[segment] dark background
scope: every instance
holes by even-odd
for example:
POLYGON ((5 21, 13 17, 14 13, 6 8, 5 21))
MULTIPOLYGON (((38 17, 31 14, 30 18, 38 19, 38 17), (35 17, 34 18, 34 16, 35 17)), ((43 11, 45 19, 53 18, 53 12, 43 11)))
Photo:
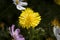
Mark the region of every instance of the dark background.
MULTIPOLYGON (((41 16, 42 19, 40 25, 39 23, 38 27, 41 27, 45 29, 46 30, 46 34, 46 35, 48 35, 43 38, 49 37, 55 38, 56 37, 52 36, 53 34, 50 22, 52 21, 50 20, 53 20, 56 16, 60 16, 60 5, 57 4, 53 1, 55 0, 26 0, 27 3, 28 1, 28 6, 25 6, 31 8, 32 9, 36 12, 39 12, 41 16)), ((14 5, 12 0, 0 0, 0 26, 2 22, 3 24, 4 22, 4 27, 0 27, 0 40, 11 40, 10 36, 7 30, 9 29, 7 29, 10 25, 15 24, 17 27, 17 24, 18 18, 21 12, 22 11, 17 10, 15 5, 14 5), (4 32, 3 29, 2 28, 4 28, 4 32)), ((44 40, 45 39, 43 39, 43 40, 44 40)), ((55 40, 56 39, 54 39, 54 40, 55 40)))

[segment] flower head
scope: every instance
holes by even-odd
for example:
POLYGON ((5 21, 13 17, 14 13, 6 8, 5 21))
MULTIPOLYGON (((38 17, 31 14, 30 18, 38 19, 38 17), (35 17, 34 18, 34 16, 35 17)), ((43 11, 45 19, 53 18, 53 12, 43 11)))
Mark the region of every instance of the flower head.
POLYGON ((18 33, 20 33, 20 29, 16 29, 14 32, 14 29, 15 25, 11 25, 13 26, 9 27, 9 31, 11 35, 14 39, 15 40, 25 40, 23 36, 20 34, 18 33))
POLYGON ((15 4, 17 9, 20 10, 25 10, 25 7, 22 6, 27 6, 29 4, 27 2, 23 2, 23 0, 13 0, 14 4, 15 4))
POLYGON ((60 0, 54 0, 54 2, 58 5, 60 5, 60 0))
POLYGON ((28 8, 23 11, 22 12, 20 16, 19 17, 19 23, 22 27, 23 28, 27 28, 27 29, 31 27, 34 28, 38 25, 41 19, 41 15, 40 17, 38 12, 34 12, 32 9, 28 8))

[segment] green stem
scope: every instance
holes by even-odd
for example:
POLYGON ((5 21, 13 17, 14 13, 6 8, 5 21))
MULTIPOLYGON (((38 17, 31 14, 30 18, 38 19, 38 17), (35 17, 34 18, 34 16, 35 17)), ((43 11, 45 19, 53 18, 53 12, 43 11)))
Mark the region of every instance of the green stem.
POLYGON ((30 32, 29 36, 29 40, 33 40, 34 38, 34 29, 32 28, 28 31, 30 32))

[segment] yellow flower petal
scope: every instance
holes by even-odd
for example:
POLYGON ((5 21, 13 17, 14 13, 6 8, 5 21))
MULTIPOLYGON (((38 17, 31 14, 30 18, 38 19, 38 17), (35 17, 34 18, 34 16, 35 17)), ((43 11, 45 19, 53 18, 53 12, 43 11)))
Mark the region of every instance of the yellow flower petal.
POLYGON ((23 11, 22 12, 19 17, 19 24, 23 27, 21 28, 25 28, 29 29, 30 27, 34 28, 38 25, 41 20, 41 15, 40 17, 38 12, 34 12, 32 9, 28 8, 23 11))

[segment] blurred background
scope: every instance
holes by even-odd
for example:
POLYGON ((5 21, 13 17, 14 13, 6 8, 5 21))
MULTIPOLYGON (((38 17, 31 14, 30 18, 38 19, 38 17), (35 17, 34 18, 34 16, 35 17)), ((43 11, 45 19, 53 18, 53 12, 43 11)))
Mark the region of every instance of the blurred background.
MULTIPOLYGON (((43 35, 41 40, 56 40, 56 39, 53 33, 52 28, 54 26, 51 26, 51 20, 53 20, 56 16, 60 16, 60 1, 58 0, 25 0, 28 4, 29 5, 25 7, 28 7, 32 9, 36 12, 40 12, 38 13, 40 14, 42 19, 40 24, 39 24, 37 28, 42 27, 45 31, 45 35, 43 35)), ((9 33, 8 28, 10 26, 13 24, 17 25, 15 26, 18 27, 18 23, 17 23, 19 15, 20 15, 21 11, 17 10, 15 5, 14 5, 12 0, 0 0, 0 40, 12 40, 12 38, 9 33)), ((25 38, 27 34, 26 33, 26 31, 23 31, 24 29, 21 28, 22 34, 24 35, 24 36, 25 38), (26 34, 23 34, 23 32, 25 33, 26 34)), ((26 40, 28 40, 27 37, 26 40)))

